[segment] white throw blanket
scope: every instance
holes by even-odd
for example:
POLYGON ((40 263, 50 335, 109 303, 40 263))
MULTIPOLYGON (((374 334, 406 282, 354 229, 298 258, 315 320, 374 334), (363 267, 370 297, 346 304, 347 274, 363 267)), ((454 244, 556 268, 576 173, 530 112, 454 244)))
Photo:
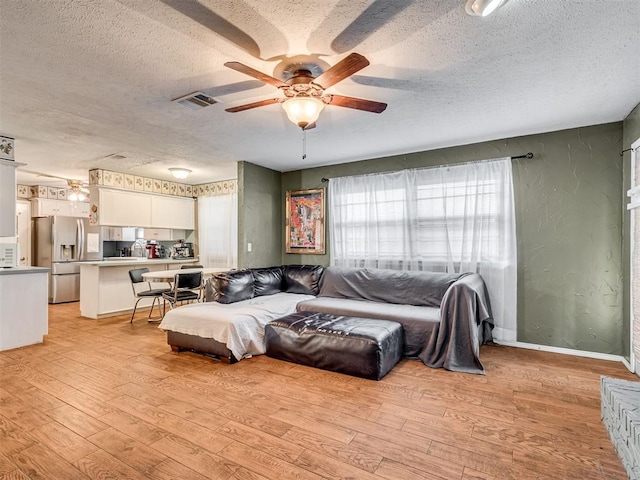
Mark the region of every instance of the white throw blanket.
POLYGON ((265 353, 264 328, 269 321, 280 318, 296 311, 296 305, 300 302, 315 298, 314 296, 288 293, 278 293, 273 295, 260 296, 252 299, 229 304, 221 304, 216 302, 194 303, 175 308, 167 312, 159 326, 160 329, 207 338, 211 338, 226 345, 236 359, 265 353))

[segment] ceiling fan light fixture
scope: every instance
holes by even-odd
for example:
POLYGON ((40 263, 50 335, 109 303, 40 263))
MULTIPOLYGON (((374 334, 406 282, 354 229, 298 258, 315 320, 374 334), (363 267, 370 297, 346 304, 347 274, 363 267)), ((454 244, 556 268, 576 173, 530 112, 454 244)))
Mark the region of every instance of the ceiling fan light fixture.
POLYGON ((188 177, 188 175, 193 171, 189 169, 176 167, 172 168, 169 168, 169 170, 173 176, 177 179, 184 179, 188 177))
POLYGON ((477 16, 486 17, 492 13, 504 4, 508 0, 467 0, 465 7, 466 13, 473 16, 477 16))
POLYGON ((68 179, 67 182, 70 191, 67 197, 69 201, 84 201, 87 197, 85 193, 89 191, 82 186, 83 182, 79 180, 68 179))
POLYGON ((85 194, 79 191, 77 192, 73 190, 69 193, 68 198, 68 200, 73 201, 84 201, 86 198, 85 194))
POLYGON ((298 96, 288 99, 282 103, 282 107, 285 111, 290 121, 303 129, 308 125, 316 122, 325 105, 324 102, 317 98, 309 96, 298 96))

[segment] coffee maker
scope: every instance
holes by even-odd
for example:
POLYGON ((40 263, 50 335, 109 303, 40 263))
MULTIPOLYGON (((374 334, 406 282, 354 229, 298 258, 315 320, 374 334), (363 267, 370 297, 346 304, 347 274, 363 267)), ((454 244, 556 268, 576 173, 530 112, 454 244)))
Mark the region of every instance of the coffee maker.
POLYGON ((172 246, 172 258, 193 258, 193 247, 191 243, 186 243, 182 240, 172 246))

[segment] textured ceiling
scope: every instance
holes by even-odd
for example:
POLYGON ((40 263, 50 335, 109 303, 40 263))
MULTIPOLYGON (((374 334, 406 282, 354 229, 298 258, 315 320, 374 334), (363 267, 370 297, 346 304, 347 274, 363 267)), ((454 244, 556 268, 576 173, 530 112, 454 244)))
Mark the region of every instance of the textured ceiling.
POLYGON ((169 179, 168 167, 183 166, 192 169, 191 183, 235 177, 236 161, 244 160, 282 171, 622 120, 640 100, 640 0, 510 0, 491 17, 482 18, 465 15, 464 0, 288 0, 201 0, 0 0, 0 134, 16 137, 16 161, 29 164, 19 171, 19 181, 45 184, 46 177, 29 176, 21 170, 86 180, 88 169, 98 167, 169 179), (278 96, 278 90, 223 66, 224 62, 236 60, 271 75, 279 76, 289 63, 311 57, 325 70, 353 51, 365 55, 372 64, 327 91, 389 103, 386 111, 379 115, 329 105, 321 115, 316 128, 307 133, 307 160, 302 160, 302 134, 277 104, 238 113, 225 113, 224 108, 278 96), (196 112, 170 101, 198 89, 212 95, 219 103, 196 112))

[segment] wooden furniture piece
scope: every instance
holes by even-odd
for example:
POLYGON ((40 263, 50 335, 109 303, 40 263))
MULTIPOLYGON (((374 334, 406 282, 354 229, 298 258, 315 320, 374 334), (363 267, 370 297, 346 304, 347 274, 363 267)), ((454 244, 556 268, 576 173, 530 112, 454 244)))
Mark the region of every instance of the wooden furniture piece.
POLYGON ((133 293, 137 300, 136 300, 132 314, 129 322, 132 323, 137 309, 138 303, 143 299, 153 298, 147 319, 150 321, 152 320, 151 316, 157 299, 158 305, 158 309, 160 312, 160 320, 163 316, 164 308, 160 311, 160 300, 163 300, 163 293, 170 292, 172 288, 155 289, 151 288, 151 283, 144 280, 142 276, 145 273, 149 272, 149 268, 138 268, 129 270, 129 275, 131 282, 133 293), (137 290, 136 285, 141 283, 147 283, 148 288, 145 290, 137 290))

